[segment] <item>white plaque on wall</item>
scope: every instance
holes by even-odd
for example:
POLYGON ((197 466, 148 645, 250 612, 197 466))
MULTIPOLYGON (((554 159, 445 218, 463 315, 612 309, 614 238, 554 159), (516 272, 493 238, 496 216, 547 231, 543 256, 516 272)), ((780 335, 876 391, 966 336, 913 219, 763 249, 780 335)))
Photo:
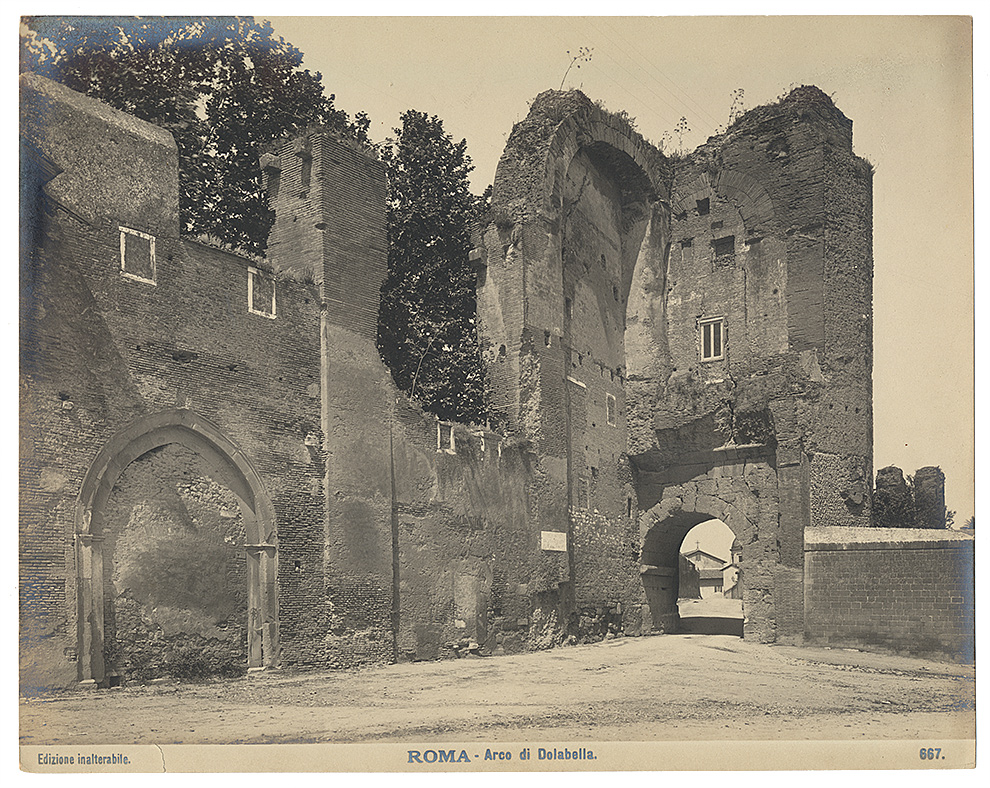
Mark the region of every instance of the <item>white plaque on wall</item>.
POLYGON ((567 534, 564 532, 550 531, 541 531, 541 546, 543 550, 562 552, 567 552, 567 534))

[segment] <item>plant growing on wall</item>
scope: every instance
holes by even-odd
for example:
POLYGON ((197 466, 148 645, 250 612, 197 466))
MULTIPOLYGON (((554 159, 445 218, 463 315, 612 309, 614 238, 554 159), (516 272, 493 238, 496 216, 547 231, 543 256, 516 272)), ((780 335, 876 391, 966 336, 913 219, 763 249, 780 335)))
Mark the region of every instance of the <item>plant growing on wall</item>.
POLYGON ((230 248, 257 254, 264 251, 273 218, 262 188, 258 159, 263 145, 296 128, 316 123, 367 144, 368 117, 358 114, 353 121, 334 106, 334 97, 324 95, 321 75, 301 69, 302 52, 276 35, 270 24, 245 17, 25 17, 21 35, 20 70, 33 71, 170 131, 175 138, 179 151, 181 227, 184 233, 209 235, 230 248))
POLYGON ((411 109, 401 116, 402 127, 394 129, 395 137, 387 141, 380 152, 387 171, 388 272, 382 290, 378 339, 380 351, 398 387, 423 403, 424 407, 442 419, 482 423, 485 419, 484 373, 476 329, 475 275, 469 263, 470 226, 484 201, 469 192, 468 176, 473 168, 466 151, 466 140, 454 143, 439 118, 411 109))
POLYGON ((572 54, 571 50, 567 50, 567 55, 571 56, 571 60, 562 78, 559 90, 563 90, 567 77, 573 67, 581 68, 581 63, 590 62, 592 58, 593 48, 584 47, 580 47, 576 53, 572 54))

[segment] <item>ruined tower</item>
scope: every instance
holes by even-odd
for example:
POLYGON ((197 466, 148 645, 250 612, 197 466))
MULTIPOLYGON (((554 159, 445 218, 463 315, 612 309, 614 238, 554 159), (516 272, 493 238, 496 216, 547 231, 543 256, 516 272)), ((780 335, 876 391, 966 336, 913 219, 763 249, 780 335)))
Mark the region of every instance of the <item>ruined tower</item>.
POLYGON ((673 547, 694 523, 713 515, 728 523, 742 543, 746 563, 742 573, 748 632, 764 640, 801 636, 801 594, 804 529, 809 525, 869 525, 870 517, 869 481, 872 469, 872 168, 852 153, 852 124, 819 89, 803 86, 776 103, 752 110, 676 165, 671 205, 671 248, 662 287, 655 288, 649 300, 666 325, 654 378, 641 391, 653 416, 653 429, 635 435, 630 448, 642 504, 658 525, 644 524, 646 564, 671 565, 673 547))
POLYGON ((632 478, 625 456, 628 430, 627 383, 630 376, 626 348, 628 304, 637 281, 655 278, 663 265, 667 233, 669 169, 660 153, 619 117, 596 106, 581 93, 548 91, 537 97, 527 118, 514 127, 496 174, 491 215, 483 237, 478 295, 480 336, 487 349, 496 410, 508 423, 510 431, 529 442, 538 460, 533 528, 541 534, 539 587, 545 594, 542 604, 568 612, 583 609, 604 593, 611 612, 583 611, 582 618, 619 614, 629 626, 637 626, 640 597, 636 556, 638 507, 633 502, 632 478))
POLYGON ((669 161, 618 118, 598 108, 577 91, 542 93, 510 138, 497 172, 490 220, 479 251, 479 326, 489 357, 497 405, 516 433, 531 441, 540 460, 538 529, 567 534, 566 551, 544 550, 544 584, 565 607, 570 597, 580 607, 583 585, 600 570, 630 616, 629 577, 641 576, 645 626, 666 631, 676 629, 677 551, 687 529, 708 518, 725 520, 743 546, 746 563, 742 583, 748 635, 764 640, 801 636, 803 533, 808 524, 869 525, 872 460, 872 168, 852 153, 851 124, 818 88, 800 88, 778 103, 753 110, 687 157, 669 161), (622 562, 631 551, 638 554, 638 567, 622 562))
POLYGON ((306 640, 298 659, 348 665, 366 661, 388 661, 394 658, 394 619, 392 500, 387 412, 391 409, 388 374, 381 363, 376 344, 380 290, 387 268, 384 167, 375 157, 323 130, 315 129, 284 142, 260 161, 270 202, 276 214, 266 255, 273 268, 284 276, 314 282, 319 294, 320 373, 309 394, 319 401, 322 434, 307 435, 307 448, 325 469, 321 495, 325 498, 326 518, 316 534, 311 523, 308 537, 314 548, 299 579, 311 585, 308 598, 323 600, 304 629, 306 640))

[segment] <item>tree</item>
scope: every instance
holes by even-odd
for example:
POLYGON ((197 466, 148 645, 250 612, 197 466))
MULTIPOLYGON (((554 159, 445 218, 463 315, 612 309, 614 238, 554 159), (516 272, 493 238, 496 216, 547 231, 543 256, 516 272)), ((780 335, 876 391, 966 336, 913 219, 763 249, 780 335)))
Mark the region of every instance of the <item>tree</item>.
POLYGON ((185 233, 209 235, 231 248, 258 254, 264 251, 273 218, 263 192, 258 159, 264 145, 294 130, 315 123, 367 143, 368 118, 361 113, 351 122, 345 112, 335 109, 333 96, 324 96, 321 75, 301 69, 302 53, 274 33, 270 23, 239 17, 27 17, 21 41, 21 70, 32 70, 167 130, 174 135, 179 150, 181 227, 185 233))
POLYGON ((424 407, 442 419, 482 423, 486 417, 484 372, 476 328, 475 275, 469 263, 470 228, 484 198, 477 198, 469 192, 468 176, 473 168, 466 152, 466 140, 454 143, 438 117, 410 109, 401 116, 402 128, 394 129, 395 139, 388 140, 381 153, 387 172, 388 272, 383 286, 379 322, 379 349, 398 387, 423 403, 424 407))

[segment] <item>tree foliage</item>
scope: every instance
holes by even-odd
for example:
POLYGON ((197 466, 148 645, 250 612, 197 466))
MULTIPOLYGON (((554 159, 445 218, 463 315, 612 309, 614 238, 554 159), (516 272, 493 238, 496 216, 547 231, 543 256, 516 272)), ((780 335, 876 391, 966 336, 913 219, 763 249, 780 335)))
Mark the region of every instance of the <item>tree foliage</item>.
POLYGON ((475 275, 469 263, 470 224, 478 214, 483 200, 470 194, 468 176, 473 167, 466 152, 466 140, 454 143, 439 118, 411 109, 401 116, 402 126, 381 150, 387 170, 387 209, 389 244, 388 273, 383 287, 379 325, 379 349, 397 385, 442 419, 482 423, 486 417, 484 374, 476 328, 475 275))
POLYGON ((262 189, 258 159, 264 145, 286 133, 315 123, 367 143, 368 118, 361 113, 351 122, 346 113, 334 108, 334 96, 324 96, 321 75, 301 69, 301 51, 274 34, 271 24, 240 17, 26 17, 26 34, 21 36, 21 71, 32 70, 168 130, 175 137, 179 153, 180 183, 180 216, 184 233, 209 235, 231 248, 257 254, 263 252, 273 218, 262 189))

